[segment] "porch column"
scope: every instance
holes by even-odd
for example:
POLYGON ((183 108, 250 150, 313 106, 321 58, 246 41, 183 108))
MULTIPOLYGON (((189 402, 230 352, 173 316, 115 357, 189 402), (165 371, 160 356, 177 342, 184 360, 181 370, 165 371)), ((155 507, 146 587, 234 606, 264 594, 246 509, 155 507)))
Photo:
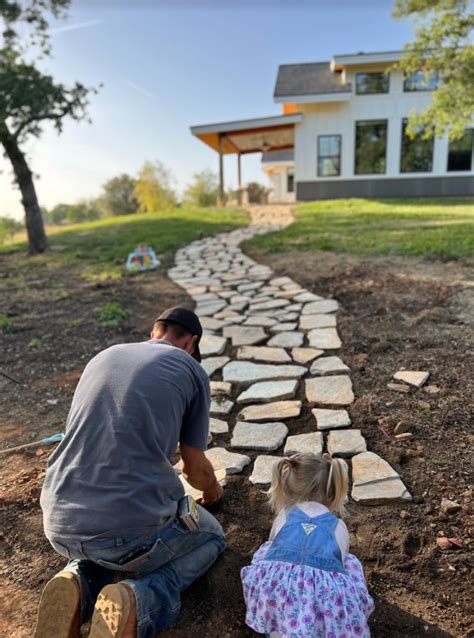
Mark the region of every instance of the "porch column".
POLYGON ((223 154, 223 134, 219 132, 218 137, 218 142, 219 164, 219 184, 218 205, 223 207, 224 203, 224 177, 223 154))
POLYGON ((242 203, 242 197, 241 186, 242 188, 241 179, 241 153, 237 153, 237 175, 238 197, 238 204, 241 205, 242 203))

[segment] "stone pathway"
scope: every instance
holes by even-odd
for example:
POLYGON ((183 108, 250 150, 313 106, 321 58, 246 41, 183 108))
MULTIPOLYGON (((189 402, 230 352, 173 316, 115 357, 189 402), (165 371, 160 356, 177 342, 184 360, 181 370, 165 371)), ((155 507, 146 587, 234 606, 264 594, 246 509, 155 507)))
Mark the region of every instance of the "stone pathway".
POLYGON ((219 441, 206 452, 215 469, 232 474, 240 473, 247 464, 254 463, 248 480, 259 486, 269 484, 273 465, 284 455, 310 451, 317 453, 328 450, 333 456, 340 456, 352 462, 353 485, 351 495, 357 502, 371 504, 408 501, 412 498, 399 476, 389 464, 373 452, 368 452, 366 442, 360 430, 351 428, 350 409, 354 397, 349 367, 343 362, 342 344, 337 328, 337 300, 323 298, 305 289, 288 277, 276 276, 269 267, 257 263, 238 248, 241 242, 256 235, 276 230, 292 222, 291 213, 287 207, 261 207, 251 209, 252 224, 247 227, 194 242, 177 252, 175 265, 168 273, 171 279, 186 290, 196 303, 195 310, 202 322, 205 333, 202 340, 203 366, 212 380, 211 433, 219 441), (311 417, 313 432, 298 433, 291 422, 301 415, 311 417), (257 455, 254 461, 248 456, 253 451, 268 451, 273 453, 257 455))

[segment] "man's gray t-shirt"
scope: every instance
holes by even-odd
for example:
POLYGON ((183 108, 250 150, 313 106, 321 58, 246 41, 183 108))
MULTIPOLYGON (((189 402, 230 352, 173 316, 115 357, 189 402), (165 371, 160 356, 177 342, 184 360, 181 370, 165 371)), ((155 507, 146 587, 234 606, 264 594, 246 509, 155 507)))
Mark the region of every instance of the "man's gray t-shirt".
POLYGON ((45 531, 48 536, 60 535, 82 540, 96 536, 138 536, 150 534, 170 521, 176 515, 177 503, 184 493, 183 487, 169 460, 176 450, 178 442, 203 450, 207 448, 210 399, 209 379, 203 368, 187 353, 162 340, 112 346, 96 355, 85 368, 75 392, 67 422, 65 438, 50 458, 41 496, 45 531))

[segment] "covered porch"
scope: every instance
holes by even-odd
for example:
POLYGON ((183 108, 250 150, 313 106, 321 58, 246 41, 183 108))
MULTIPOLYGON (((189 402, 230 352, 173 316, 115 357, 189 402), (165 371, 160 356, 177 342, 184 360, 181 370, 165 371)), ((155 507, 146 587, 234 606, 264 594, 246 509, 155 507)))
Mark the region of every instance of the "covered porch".
POLYGON ((273 151, 286 151, 294 148, 294 131, 295 125, 301 122, 303 116, 297 112, 293 114, 211 124, 191 127, 192 134, 218 153, 219 159, 219 203, 223 205, 225 197, 224 166, 223 159, 225 155, 233 154, 237 156, 237 185, 240 198, 242 189, 241 156, 246 154, 259 152, 266 153, 273 151))

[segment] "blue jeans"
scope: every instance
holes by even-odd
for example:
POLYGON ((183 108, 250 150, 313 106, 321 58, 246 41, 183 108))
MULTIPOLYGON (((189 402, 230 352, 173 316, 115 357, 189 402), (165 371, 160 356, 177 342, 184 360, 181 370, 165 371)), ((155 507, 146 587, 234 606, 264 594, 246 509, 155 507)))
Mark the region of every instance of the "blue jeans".
POLYGON ((71 560, 66 569, 77 574, 81 586, 82 610, 83 621, 89 615, 98 593, 103 586, 116 580, 116 572, 132 572, 142 576, 139 580, 129 579, 121 581, 131 588, 136 599, 138 638, 154 638, 156 632, 172 624, 178 618, 181 602, 179 594, 208 569, 225 547, 223 530, 215 518, 199 505, 199 531, 188 531, 177 519, 170 525, 148 537, 98 538, 83 542, 73 541, 65 537, 55 536, 49 539, 54 549, 71 560))

